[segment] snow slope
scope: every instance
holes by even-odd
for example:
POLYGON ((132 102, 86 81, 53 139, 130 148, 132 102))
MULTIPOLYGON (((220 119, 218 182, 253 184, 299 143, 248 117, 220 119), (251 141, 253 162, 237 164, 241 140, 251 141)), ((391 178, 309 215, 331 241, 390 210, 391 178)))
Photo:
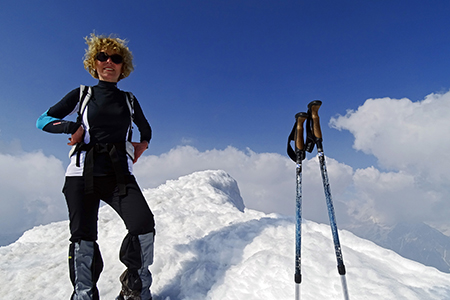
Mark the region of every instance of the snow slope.
MULTIPOLYGON (((180 178, 144 192, 156 218, 157 226, 155 262, 151 268, 154 278, 152 290, 157 299, 168 300, 196 299, 245 300, 267 299, 271 300, 294 299, 294 246, 295 230, 294 219, 272 214, 266 214, 245 208, 236 182, 225 171, 202 171, 180 178)), ((381 248, 346 231, 339 231, 347 273, 348 288, 351 299, 421 299, 450 299, 450 275, 403 258, 392 251, 381 248)), ((17 242, 0 248, 0 299, 70 299, 71 289, 67 267, 68 233, 68 222, 64 221, 34 228, 26 232, 17 242)), ((302 272, 301 295, 303 300, 332 299, 343 299, 329 226, 305 221, 302 230, 302 272)), ((124 269, 118 259, 118 250, 126 232, 123 223, 108 206, 100 208, 99 223, 99 243, 103 256, 105 267, 98 284, 102 299, 114 299, 119 290, 118 277, 124 269)))

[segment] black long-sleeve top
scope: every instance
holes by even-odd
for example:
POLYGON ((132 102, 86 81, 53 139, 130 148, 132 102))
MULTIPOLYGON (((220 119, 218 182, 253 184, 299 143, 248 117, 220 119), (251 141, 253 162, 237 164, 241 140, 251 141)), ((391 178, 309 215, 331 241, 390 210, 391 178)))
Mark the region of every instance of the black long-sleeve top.
MULTIPOLYGON (((130 125, 130 111, 128 106, 125 92, 118 89, 116 83, 99 81, 98 85, 92 87, 92 94, 87 107, 87 112, 83 117, 82 124, 85 130, 84 142, 87 144, 108 143, 126 143, 130 125)), ((72 121, 64 120, 65 117, 77 111, 80 97, 80 88, 76 88, 69 93, 40 117, 37 123, 38 128, 51 133, 63 133, 72 134, 76 132, 80 124, 72 121)), ((150 125, 145 117, 139 102, 135 99, 133 103, 134 113, 134 121, 140 133, 140 142, 145 141, 150 142, 152 135, 152 131, 150 125)), ((94 168, 94 175, 105 175, 113 173, 112 165, 106 155, 96 157, 94 168)), ((74 173, 73 166, 69 166, 67 174, 76 174, 81 175, 80 170, 74 173)), ((127 169, 131 169, 125 153, 120 153, 125 164, 129 164, 127 169)))

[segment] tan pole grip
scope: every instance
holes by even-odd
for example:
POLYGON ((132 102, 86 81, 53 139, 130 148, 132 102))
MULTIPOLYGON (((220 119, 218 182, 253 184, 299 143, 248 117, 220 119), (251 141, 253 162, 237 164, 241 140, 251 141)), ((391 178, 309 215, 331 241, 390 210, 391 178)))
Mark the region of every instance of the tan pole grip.
POLYGON ((303 125, 309 114, 302 112, 296 114, 296 124, 297 124, 296 128, 295 143, 296 149, 300 150, 304 150, 304 139, 303 135, 304 129, 303 125))
POLYGON ((309 103, 308 108, 310 110, 313 124, 313 128, 312 128, 314 136, 318 139, 320 139, 322 138, 322 134, 320 126, 320 119, 318 113, 318 111, 322 103, 320 100, 316 100, 309 103))

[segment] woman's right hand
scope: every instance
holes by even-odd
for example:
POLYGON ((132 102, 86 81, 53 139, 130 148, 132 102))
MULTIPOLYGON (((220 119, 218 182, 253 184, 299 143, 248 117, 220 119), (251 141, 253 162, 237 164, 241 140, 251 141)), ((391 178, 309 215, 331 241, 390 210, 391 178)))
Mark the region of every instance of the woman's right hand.
POLYGON ((83 141, 83 138, 84 130, 83 126, 80 126, 75 133, 73 133, 69 139, 70 142, 66 144, 72 146, 78 143, 83 141))

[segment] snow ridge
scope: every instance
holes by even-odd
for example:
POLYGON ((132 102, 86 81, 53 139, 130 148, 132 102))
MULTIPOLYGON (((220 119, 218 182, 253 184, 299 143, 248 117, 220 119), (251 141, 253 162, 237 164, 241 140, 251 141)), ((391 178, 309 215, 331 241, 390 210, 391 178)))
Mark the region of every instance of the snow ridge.
MULTIPOLYGON (((223 170, 210 170, 194 173, 165 183, 157 188, 144 190, 144 194, 155 215, 157 230, 155 246, 155 261, 151 268, 154 279, 152 290, 157 300, 191 300, 214 299, 221 300, 294 299, 294 237, 295 225, 294 219, 273 214, 266 214, 245 208, 236 181, 223 170)), ((346 269, 349 292, 352 299, 450 299, 450 275, 403 258, 391 251, 378 247, 373 243, 359 238, 347 231, 341 231, 340 235, 346 269)), ((16 243, 0 248, 0 296, 5 299, 70 299, 71 287, 67 269, 68 222, 64 221, 34 228, 25 233, 16 243)), ((301 285, 302 299, 342 299, 342 294, 329 226, 305 221, 302 229, 302 267, 303 281, 301 285)), ((118 278, 124 269, 118 258, 120 244, 126 232, 123 224, 112 209, 106 206, 100 209, 99 220, 99 243, 105 263, 105 267, 98 284, 102 299, 114 299, 120 288, 118 278)))

